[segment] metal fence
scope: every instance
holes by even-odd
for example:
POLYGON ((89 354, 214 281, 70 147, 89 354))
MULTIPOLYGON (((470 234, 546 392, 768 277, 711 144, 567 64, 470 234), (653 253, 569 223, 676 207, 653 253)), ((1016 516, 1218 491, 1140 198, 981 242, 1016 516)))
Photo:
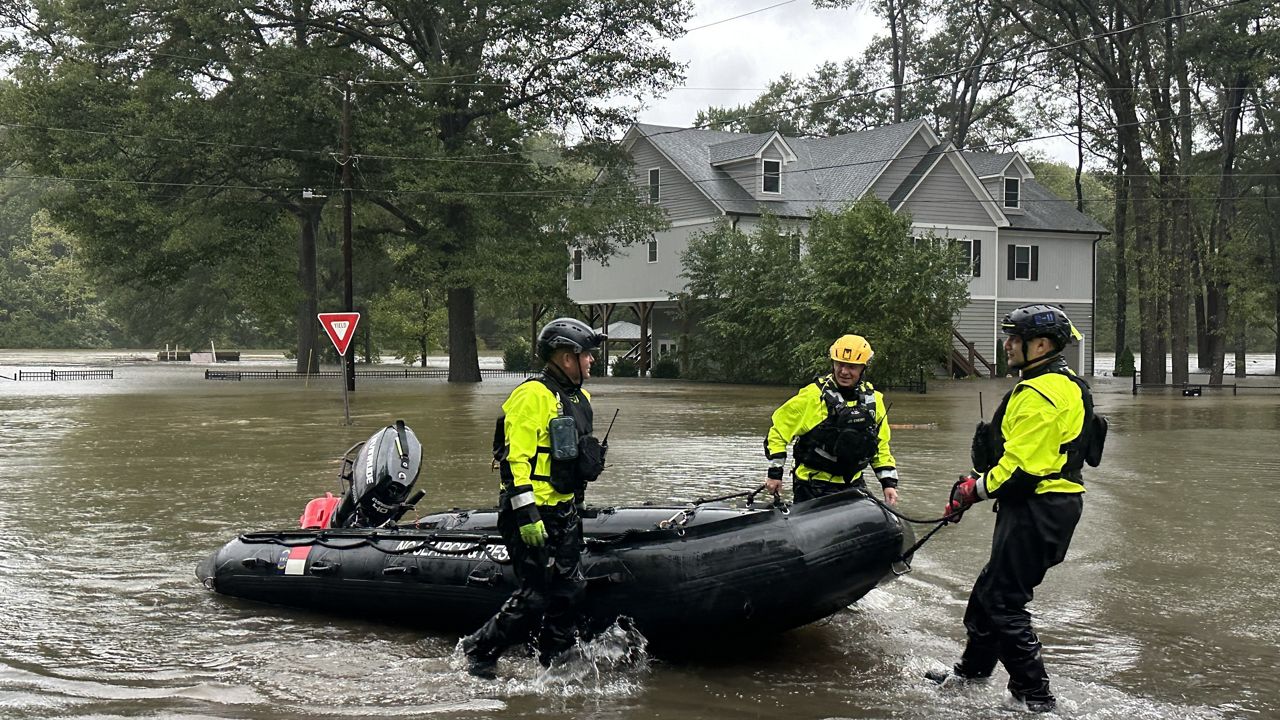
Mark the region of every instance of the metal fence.
POLYGON ((114 379, 114 371, 110 369, 90 369, 34 371, 18 369, 16 376, 10 377, 0 375, 0 378, 13 381, 31 381, 40 380, 47 381, 70 380, 103 379, 114 379))
MULTIPOLYGON (((287 380, 317 378, 337 378, 343 376, 340 370, 328 370, 308 373, 294 370, 254 370, 250 371, 205 369, 205 380, 233 381, 254 380, 287 380)), ((373 369, 356 371, 356 377, 372 379, 393 379, 448 378, 448 368, 406 368, 399 369, 373 369)), ((483 377, 505 376, 526 377, 532 373, 483 368, 479 370, 483 377)))
POLYGON ((1206 377, 1203 381, 1192 380, 1182 383, 1157 383, 1141 382, 1141 370, 1135 370, 1131 378, 1131 393, 1136 396, 1140 390, 1179 390, 1183 396, 1191 397, 1200 396, 1207 390, 1221 391, 1230 390, 1233 396, 1246 391, 1280 391, 1280 384, 1250 382, 1249 378, 1266 378, 1274 380, 1278 377, 1274 375, 1261 375, 1257 374, 1247 375, 1242 378, 1235 376, 1224 376, 1224 380, 1231 379, 1237 381, 1232 383, 1210 384, 1205 373, 1192 373, 1193 377, 1197 375, 1206 377))

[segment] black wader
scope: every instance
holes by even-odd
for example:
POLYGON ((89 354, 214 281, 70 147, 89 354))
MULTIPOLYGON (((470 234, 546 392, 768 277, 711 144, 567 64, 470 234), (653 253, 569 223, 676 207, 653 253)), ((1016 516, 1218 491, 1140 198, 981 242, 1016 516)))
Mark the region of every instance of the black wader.
POLYGON ((1031 617, 1026 607, 1049 568, 1063 561, 1083 508, 1083 495, 1070 493, 1047 493, 1024 498, 999 500, 990 559, 975 582, 964 617, 969 642, 954 671, 966 679, 990 677, 998 660, 1010 674, 1008 688, 1017 699, 1028 701, 1052 700, 1048 676, 1041 657, 1041 646, 1031 626, 1031 617))
POLYGON ((517 589, 492 618, 469 638, 475 643, 468 653, 472 658, 488 661, 496 660, 508 646, 530 641, 536 631, 540 664, 548 667, 552 660, 574 644, 578 607, 584 595, 586 583, 581 570, 581 556, 583 545, 581 520, 573 502, 564 502, 554 506, 540 506, 539 510, 548 535, 545 547, 529 548, 521 539, 516 518, 504 496, 499 510, 498 527, 510 555, 518 582, 517 589))

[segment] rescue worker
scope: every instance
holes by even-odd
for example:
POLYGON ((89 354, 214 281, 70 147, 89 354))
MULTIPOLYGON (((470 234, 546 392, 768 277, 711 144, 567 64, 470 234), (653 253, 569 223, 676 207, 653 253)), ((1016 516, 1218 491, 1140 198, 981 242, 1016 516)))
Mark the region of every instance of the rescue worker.
POLYGON ((603 467, 604 451, 593 434, 593 415, 589 394, 582 388, 594 361, 593 352, 607 337, 573 318, 558 318, 547 324, 539 334, 536 351, 545 364, 542 374, 519 385, 504 402, 494 440, 494 457, 501 476, 498 525, 518 579, 518 587, 488 623, 461 641, 471 675, 494 678, 498 659, 507 647, 528 641, 536 632, 540 663, 546 667, 575 643, 578 610, 586 587, 579 561, 584 544, 578 507, 587 483, 596 479, 603 467))
POLYGON ((898 499, 896 462, 890 450, 890 428, 885 420, 886 410, 883 395, 862 377, 874 354, 868 340, 850 333, 837 339, 828 350, 833 372, 806 385, 775 411, 764 444, 769 465, 764 489, 775 494, 781 486, 788 445, 796 438, 792 474, 793 501, 799 502, 845 490, 851 486, 866 489, 861 473, 869 465, 873 468, 888 504, 896 504, 898 499))
POLYGON ((999 405, 991 423, 980 423, 973 442, 973 472, 960 479, 944 512, 959 523, 961 512, 987 498, 997 499, 995 528, 990 556, 972 588, 964 618, 968 644, 950 673, 930 670, 925 676, 941 685, 951 675, 961 681, 986 680, 1000 661, 1009 673, 1008 690, 1032 712, 1049 712, 1056 706, 1027 604, 1049 568, 1063 561, 1083 508, 1082 464, 1098 464, 1106 420, 1095 418, 1089 386, 1069 369, 1061 353, 1082 337, 1062 310, 1044 303, 1018 307, 1003 318, 1004 347, 1010 368, 1020 371, 1020 380, 999 405))

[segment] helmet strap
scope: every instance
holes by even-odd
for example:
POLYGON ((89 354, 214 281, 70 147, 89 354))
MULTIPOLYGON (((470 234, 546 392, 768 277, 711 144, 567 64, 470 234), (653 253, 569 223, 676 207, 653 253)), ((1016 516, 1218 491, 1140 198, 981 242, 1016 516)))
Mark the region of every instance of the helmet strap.
POLYGON ((556 374, 575 390, 580 389, 583 384, 580 353, 569 353, 562 355, 557 353, 552 356, 552 361, 548 363, 548 367, 553 368, 556 374), (575 361, 577 380, 572 379, 562 366, 555 360, 559 357, 565 356, 572 356, 575 361))

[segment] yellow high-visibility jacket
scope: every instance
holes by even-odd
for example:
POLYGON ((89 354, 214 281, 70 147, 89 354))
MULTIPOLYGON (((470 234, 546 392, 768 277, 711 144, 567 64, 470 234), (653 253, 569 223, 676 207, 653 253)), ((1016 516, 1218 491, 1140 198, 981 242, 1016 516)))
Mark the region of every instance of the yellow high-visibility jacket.
POLYGON ((1076 479, 1064 477, 1060 474, 1069 457, 1064 446, 1079 436, 1083 430, 1085 411, 1081 388, 1068 377, 1058 372, 1047 372, 1018 382, 1011 392, 1000 425, 1000 432, 1003 439, 1003 452, 996 465, 989 470, 977 487, 980 497, 999 497, 1019 493, 1084 493, 1086 488, 1076 479))
MULTIPOLYGON (((506 488, 513 507, 519 509, 531 501, 538 506, 552 506, 575 499, 573 493, 559 493, 551 484, 551 455, 549 422, 561 412, 558 403, 590 402, 590 395, 580 388, 576 393, 560 392, 560 399, 541 381, 527 381, 518 386, 503 404, 506 449, 505 460, 509 465, 512 478, 506 488)), ((564 414, 571 414, 567 407, 564 414)))
MULTIPOLYGON (((832 379, 829 375, 804 386, 772 414, 772 423, 765 441, 767 457, 773 462, 785 461, 789 443, 810 431, 828 418, 828 407, 821 395, 822 385, 832 379)), ((878 449, 871 463, 877 478, 884 487, 896 487, 898 477, 895 460, 890 449, 891 430, 885 419, 885 404, 883 395, 867 382, 858 384, 859 396, 872 391, 875 401, 875 421, 878 425, 878 449)), ((798 479, 843 483, 845 478, 811 468, 797 461, 793 472, 798 479)))

